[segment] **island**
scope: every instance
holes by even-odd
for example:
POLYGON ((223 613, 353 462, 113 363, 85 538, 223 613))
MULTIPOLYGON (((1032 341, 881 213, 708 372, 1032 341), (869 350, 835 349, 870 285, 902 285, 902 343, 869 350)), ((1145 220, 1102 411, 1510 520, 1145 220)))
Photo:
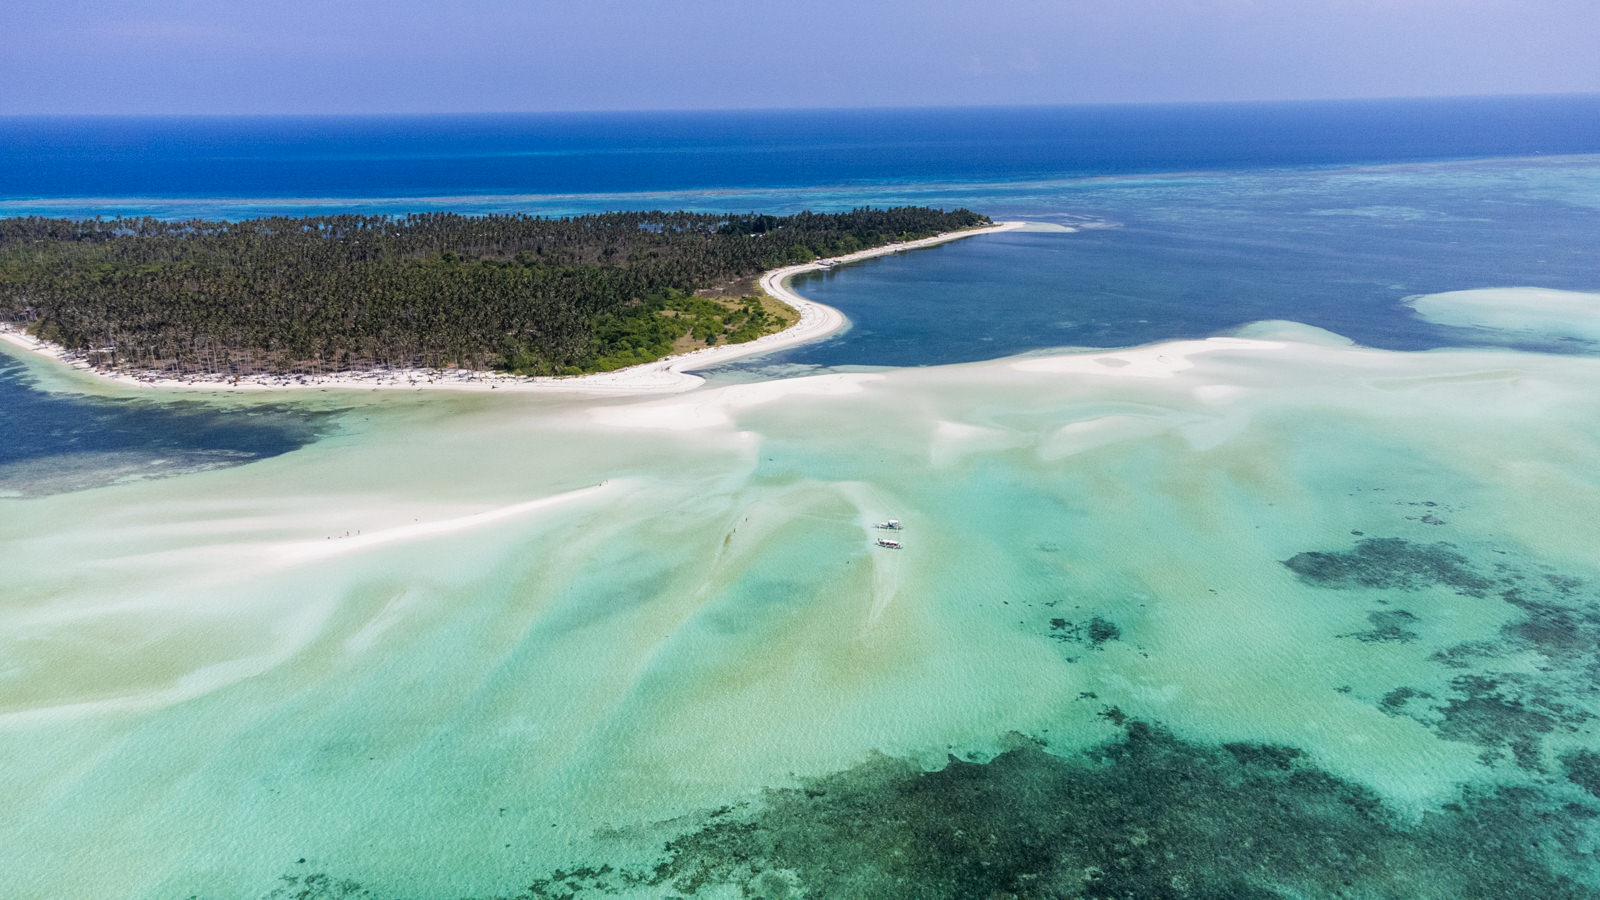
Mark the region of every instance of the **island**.
POLYGON ((527 215, 455 215, 272 217, 233 222, 142 218, 73 220, 31 217, 0 220, 0 319, 15 344, 19 336, 104 374, 162 382, 282 384, 349 373, 472 372, 519 379, 611 372, 709 347, 745 344, 796 326, 802 303, 772 275, 996 228, 988 218, 968 210, 901 207, 785 216, 648 211, 551 218, 527 215))

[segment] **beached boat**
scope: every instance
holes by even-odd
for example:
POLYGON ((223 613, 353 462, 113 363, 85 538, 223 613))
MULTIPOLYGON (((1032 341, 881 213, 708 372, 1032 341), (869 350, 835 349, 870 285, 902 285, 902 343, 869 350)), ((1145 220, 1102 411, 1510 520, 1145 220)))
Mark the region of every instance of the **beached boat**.
POLYGON ((877 546, 892 549, 903 549, 901 541, 884 538, 879 538, 876 542, 877 546))

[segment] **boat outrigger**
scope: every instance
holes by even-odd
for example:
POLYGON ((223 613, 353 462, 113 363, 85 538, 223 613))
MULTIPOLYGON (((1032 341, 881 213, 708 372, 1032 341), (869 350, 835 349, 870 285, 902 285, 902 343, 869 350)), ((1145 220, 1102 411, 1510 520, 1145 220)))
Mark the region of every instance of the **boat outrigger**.
POLYGON ((901 541, 884 538, 879 538, 876 542, 877 546, 892 549, 903 549, 901 541))
POLYGON ((896 519, 889 519, 887 521, 876 523, 874 527, 881 530, 889 530, 898 531, 902 529, 902 525, 900 521, 896 519))

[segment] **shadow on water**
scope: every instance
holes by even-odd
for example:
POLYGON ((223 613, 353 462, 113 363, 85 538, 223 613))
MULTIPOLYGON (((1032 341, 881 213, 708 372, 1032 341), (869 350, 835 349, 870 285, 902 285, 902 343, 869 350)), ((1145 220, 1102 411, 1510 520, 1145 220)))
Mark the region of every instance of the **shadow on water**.
POLYGON ((23 364, 0 354, 0 410, 5 422, 4 440, 0 440, 0 498, 32 497, 82 490, 134 479, 171 476, 242 464, 287 453, 311 443, 332 429, 340 411, 306 409, 286 404, 227 408, 191 400, 158 402, 141 399, 107 399, 42 391, 33 386, 23 364))

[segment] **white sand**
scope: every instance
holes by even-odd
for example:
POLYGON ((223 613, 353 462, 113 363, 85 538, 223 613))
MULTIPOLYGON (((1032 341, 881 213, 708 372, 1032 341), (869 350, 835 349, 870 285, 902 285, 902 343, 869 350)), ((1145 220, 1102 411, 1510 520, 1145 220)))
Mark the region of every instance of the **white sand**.
POLYGON ((274 567, 295 566, 305 561, 331 558, 398 542, 422 540, 518 518, 560 504, 584 498, 614 488, 609 480, 592 486, 451 518, 390 527, 370 534, 301 542, 288 545, 272 544, 263 548, 263 556, 274 567))
POLYGON ((317 388, 322 390, 437 389, 464 391, 498 390, 629 395, 688 391, 705 381, 687 371, 751 355, 774 351, 818 340, 842 328, 848 320, 837 309, 805 299, 787 286, 794 276, 906 250, 917 249, 963 238, 1025 228, 1026 222, 1010 221, 984 227, 946 233, 913 241, 897 243, 801 265, 789 266, 768 272, 759 279, 762 289, 800 313, 798 321, 783 331, 747 342, 706 348, 610 372, 568 377, 532 377, 458 369, 377 369, 319 375, 257 375, 242 377, 201 375, 176 378, 150 373, 112 373, 91 368, 81 354, 52 343, 38 340, 0 322, 0 340, 120 384, 144 388, 243 391, 317 388))
POLYGON ((728 425, 734 421, 736 413, 792 397, 837 397, 861 392, 864 385, 880 379, 880 373, 829 373, 810 376, 727 386, 719 390, 683 398, 649 398, 632 403, 596 406, 588 410, 589 421, 614 428, 691 431, 728 425))
POLYGON ((1507 287, 1446 292, 1408 297, 1405 301, 1423 319, 1441 325, 1506 332, 1538 339, 1600 342, 1600 293, 1525 287, 1507 287))
POLYGON ((1194 356, 1228 350, 1268 350, 1282 348, 1282 342, 1236 337, 1214 337, 1198 340, 1176 341, 1102 353, 1090 352, 1022 358, 1009 364, 1017 371, 1056 374, 1070 374, 1124 378, 1170 378, 1195 366, 1194 356))

